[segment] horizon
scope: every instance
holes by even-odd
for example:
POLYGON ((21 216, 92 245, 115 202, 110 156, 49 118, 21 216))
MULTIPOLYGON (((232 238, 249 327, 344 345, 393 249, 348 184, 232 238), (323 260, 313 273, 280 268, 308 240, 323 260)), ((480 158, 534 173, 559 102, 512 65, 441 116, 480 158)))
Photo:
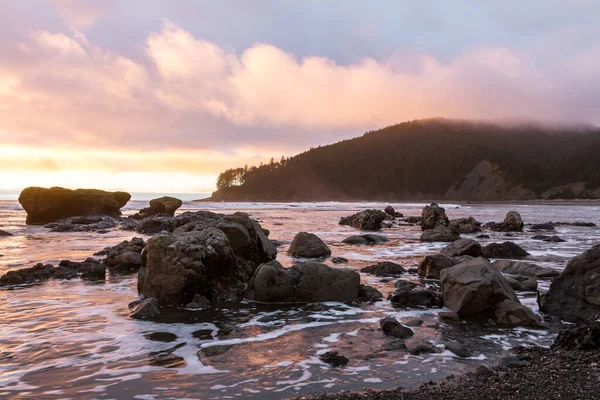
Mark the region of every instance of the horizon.
POLYGON ((249 3, 226 1, 215 3, 184 0, 167 4, 157 1, 37 0, 26 4, 13 0, 0 3, 4 34, 0 42, 0 152, 1 190, 15 193, 28 186, 81 188, 86 187, 142 193, 213 193, 218 174, 227 169, 296 155, 313 147, 328 145, 408 120, 440 118, 551 126, 600 127, 598 95, 600 52, 595 40, 600 32, 594 17, 600 12, 600 3, 582 0, 567 4, 537 0, 524 5, 458 3, 431 7, 407 1, 367 5, 357 1, 325 3, 313 1, 298 4, 259 0, 249 3))

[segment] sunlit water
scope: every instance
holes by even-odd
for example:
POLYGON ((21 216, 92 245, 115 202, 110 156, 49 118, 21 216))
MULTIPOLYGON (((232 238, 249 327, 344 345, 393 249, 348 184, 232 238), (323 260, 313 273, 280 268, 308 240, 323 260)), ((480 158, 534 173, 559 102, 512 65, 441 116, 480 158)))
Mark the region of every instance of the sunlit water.
MULTIPOLYGON (((80 280, 56 281, 31 286, 0 290, 0 397, 21 398, 130 398, 141 399, 192 398, 196 399, 239 398, 275 399, 327 390, 407 387, 458 372, 478 363, 492 363, 514 345, 550 345, 554 333, 542 330, 498 328, 492 325, 452 324, 438 321, 437 310, 397 310, 387 301, 357 306, 328 302, 322 310, 301 306, 269 306, 245 303, 209 312, 181 310, 156 322, 133 320, 128 317, 127 304, 136 298, 136 276, 110 277, 104 283, 88 283, 80 280), (440 353, 422 357, 408 356, 405 350, 385 350, 389 341, 378 329, 378 321, 389 314, 404 322, 417 317, 424 321, 407 344, 429 340, 440 348, 440 353), (331 368, 319 361, 318 354, 335 349, 351 360, 346 368, 331 368), (449 340, 461 340, 475 355, 470 359, 458 359, 442 347, 449 340), (215 345, 233 345, 226 353, 208 358, 199 358, 198 349, 215 345), (156 364, 156 357, 169 351, 184 359, 169 368, 156 364)), ((181 211, 202 209, 225 213, 245 211, 271 231, 271 238, 287 243, 279 249, 278 260, 289 266, 294 262, 284 253, 293 236, 301 230, 316 233, 331 247, 333 256, 348 258, 349 264, 335 267, 359 269, 378 261, 394 261, 415 269, 425 255, 437 252, 444 244, 419 243, 420 227, 395 226, 382 231, 391 241, 374 247, 344 245, 341 240, 357 231, 338 224, 339 218, 365 208, 382 208, 387 204, 367 203, 305 203, 291 204, 241 203, 185 203, 181 211)), ((56 264, 63 259, 82 260, 102 249, 134 236, 132 232, 113 230, 107 234, 85 233, 51 233, 46 228, 24 226, 25 214, 15 201, 0 201, 0 228, 14 233, 14 237, 0 238, 0 274, 40 262, 56 264)), ((509 209, 516 209, 527 223, 554 221, 599 221, 599 205, 446 205, 449 218, 473 216, 482 221, 500 221, 509 209)), ((600 229, 560 226, 555 233, 568 241, 561 243, 547 243, 531 239, 532 231, 510 238, 496 232, 481 243, 514 240, 532 254, 531 258, 541 265, 562 269, 569 258, 599 242, 600 229)), ((362 281, 376 287, 385 294, 393 292, 393 281, 361 273, 362 281)), ((406 215, 419 215, 423 204, 395 204, 396 209, 406 215)), ((520 294, 521 301, 537 310, 535 295, 520 294)), ((145 202, 131 202, 125 209, 126 214, 145 206, 145 202)), ((548 282, 540 281, 541 289, 548 288, 548 282)), ((403 279, 417 279, 413 274, 403 279)))

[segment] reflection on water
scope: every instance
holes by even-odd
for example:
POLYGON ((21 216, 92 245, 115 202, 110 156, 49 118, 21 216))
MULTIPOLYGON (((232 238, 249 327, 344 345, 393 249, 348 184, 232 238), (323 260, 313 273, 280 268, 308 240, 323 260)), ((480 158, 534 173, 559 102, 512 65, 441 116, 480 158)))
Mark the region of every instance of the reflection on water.
MULTIPOLYGON (((323 307, 258 305, 250 302, 232 305, 209 312, 172 310, 155 322, 130 320, 126 304, 136 297, 136 277, 109 277, 106 282, 58 281, 18 288, 0 290, 0 397, 21 398, 135 398, 139 399, 180 398, 246 398, 275 399, 324 390, 407 387, 458 372, 480 362, 492 362, 516 344, 547 345, 553 340, 550 332, 525 329, 504 329, 488 325, 439 322, 436 310, 396 310, 386 301, 361 306, 327 303, 323 307), (378 331, 378 321, 388 314, 404 321, 417 318, 423 321, 407 344, 430 341, 440 349, 438 354, 411 357, 378 331), (330 368, 318 359, 319 354, 335 349, 351 360, 346 368, 330 368), (461 341, 475 356, 461 360, 443 348, 448 341, 461 341)), ((386 204, 366 203, 355 204, 341 203, 272 204, 257 203, 186 203, 181 211, 203 209, 219 212, 246 211, 272 232, 270 237, 287 243, 279 249, 278 259, 286 266, 294 262, 284 252, 297 231, 309 231, 317 234, 327 242, 334 256, 348 258, 346 267, 358 269, 377 261, 396 261, 408 268, 416 267, 424 255, 437 251, 444 245, 419 243, 419 227, 395 226, 382 232, 391 241, 374 247, 345 246, 340 240, 356 232, 351 228, 338 225, 339 218, 364 208, 383 208, 386 204)), ((103 248, 135 236, 130 232, 114 230, 104 235, 92 233, 52 233, 41 227, 24 226, 24 214, 16 202, 0 202, 0 228, 16 235, 0 239, 0 275, 11 269, 28 267, 40 262, 57 264, 61 259, 82 260, 103 248)), ((555 233, 568 241, 561 243, 549 243, 532 240, 528 231, 511 239, 523 246, 540 265, 562 269, 568 259, 597 243, 600 231, 596 228, 560 226, 555 233)), ((553 221, 597 221, 600 206, 571 206, 511 205, 528 223, 553 221)), ((450 218, 472 216, 483 222, 502 219, 509 206, 446 205, 450 218)), ((384 293, 393 292, 393 281, 361 273, 363 282, 375 286, 384 293)), ((406 215, 418 215, 423 204, 402 204, 395 207, 406 215)), ((503 233, 491 233, 486 242, 507 240, 503 233)), ((522 302, 535 309, 535 297, 521 295, 522 302)), ((145 205, 141 202, 131 202, 125 212, 131 213, 145 205)))

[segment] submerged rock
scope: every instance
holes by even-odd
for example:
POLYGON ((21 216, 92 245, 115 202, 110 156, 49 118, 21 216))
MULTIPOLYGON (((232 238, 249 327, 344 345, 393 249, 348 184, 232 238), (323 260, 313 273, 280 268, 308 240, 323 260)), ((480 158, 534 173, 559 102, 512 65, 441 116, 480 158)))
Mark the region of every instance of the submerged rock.
POLYGON ((533 230, 554 230, 555 228, 553 223, 549 222, 548 223, 544 223, 536 224, 531 225, 530 229, 533 230))
POLYGON ((128 306, 130 313, 130 317, 136 319, 150 319, 156 317, 160 315, 160 311, 158 307, 159 303, 155 298, 144 298, 146 299, 138 300, 131 302, 128 306))
POLYGON ((349 360, 345 356, 341 355, 336 351, 329 351, 319 356, 319 359, 324 362, 334 367, 342 367, 348 364, 349 360))
POLYGON ((453 257, 448 256, 440 254, 426 256, 419 266, 418 271, 418 275, 430 279, 440 279, 440 272, 444 269, 449 268, 460 263, 461 261, 453 257))
POLYGON ((19 197, 19 202, 27 213, 26 224, 41 225, 70 217, 81 216, 102 216, 117 217, 121 215, 120 209, 131 199, 130 194, 123 192, 109 192, 92 189, 82 189, 72 190, 59 187, 46 188, 36 187, 28 187, 22 191, 19 197))
POLYGON ((483 257, 490 258, 517 259, 521 259, 529 255, 525 250, 513 242, 504 242, 502 243, 492 243, 482 248, 482 253, 483 257))
POLYGON ((478 257, 481 255, 482 251, 481 245, 476 241, 471 239, 460 239, 455 241, 441 250, 439 254, 450 257, 457 257, 466 255, 474 257, 478 257))
POLYGON ((259 266, 248 284, 248 288, 246 292, 246 298, 260 302, 289 303, 320 302, 330 301, 351 302, 358 298, 360 282, 360 275, 355 271, 347 269, 333 268, 314 261, 296 264, 286 269, 278 261, 272 261, 259 266))
POLYGON ((344 264, 349 262, 348 259, 341 257, 335 257, 331 259, 331 262, 335 264, 344 264))
POLYGON ((600 314, 600 244, 571 259, 563 271, 553 280, 547 293, 540 297, 540 310, 548 314, 554 315, 571 322, 578 322, 586 320, 595 314, 600 314))
POLYGON ((420 241, 427 242, 453 242, 461 238, 460 237, 459 234, 455 227, 447 226, 439 226, 435 228, 423 231, 420 238, 420 241))
POLYGON ((376 231, 382 229, 382 222, 387 218, 387 214, 379 210, 369 209, 352 215, 347 217, 342 217, 339 223, 341 225, 348 225, 360 230, 365 231, 376 231))
POLYGON ((388 316, 381 320, 379 324, 381 329, 385 335, 395 337, 401 339, 406 339, 411 337, 414 335, 414 331, 410 328, 403 325, 399 322, 392 316, 388 316))
POLYGON ((288 254, 294 257, 305 258, 325 258, 331 256, 331 251, 327 245, 317 236, 311 233, 303 232, 299 232, 294 238, 288 250, 288 254))
POLYGON ((395 276, 404 274, 406 271, 400 264, 384 261, 386 262, 380 262, 376 264, 369 266, 365 267, 360 270, 361 272, 373 274, 377 276, 395 276))
POLYGON ((39 263, 30 268, 21 269, 19 270, 9 271, 0 278, 0 286, 15 285, 27 284, 41 281, 45 281, 52 278, 56 268, 49 264, 39 263))
POLYGON ((421 307, 430 308, 436 308, 443 307, 443 300, 439 294, 430 290, 424 289, 416 289, 398 288, 394 294, 390 299, 390 301, 394 307, 407 308, 421 307))
POLYGON ((537 240, 541 240, 547 242, 551 242, 556 243, 561 242, 565 242, 565 240, 556 235, 549 236, 547 235, 536 235, 532 237, 532 239, 537 240))
POLYGON ((365 245, 371 245, 383 243, 390 241, 387 237, 381 235, 369 234, 364 235, 354 235, 344 239, 342 243, 348 244, 365 245))
MULTIPOLYGON (((94 281, 105 280, 106 276, 106 266, 101 262, 93 258, 88 258, 82 262, 75 262, 67 260, 62 260, 59 264, 57 271, 64 269, 68 277, 69 271, 74 271, 85 280, 94 281)), ((65 279, 70 279, 72 276, 65 279)))
POLYGON ((103 216, 78 216, 59 220, 45 225, 45 228, 51 229, 52 232, 85 232, 107 230, 116 227, 118 224, 115 218, 103 216))
POLYGON ((439 352, 438 348, 430 343, 425 342, 421 342, 414 345, 408 350, 409 354, 416 356, 420 355, 421 354, 434 354, 439 352))

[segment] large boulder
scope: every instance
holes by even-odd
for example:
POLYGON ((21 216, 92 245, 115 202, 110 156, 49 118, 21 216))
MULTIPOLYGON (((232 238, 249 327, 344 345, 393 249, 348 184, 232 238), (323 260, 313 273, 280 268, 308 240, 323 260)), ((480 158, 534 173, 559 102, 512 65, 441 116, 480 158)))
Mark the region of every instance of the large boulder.
POLYGON ((172 217, 175 215, 175 211, 183 205, 182 201, 176 198, 168 196, 164 196, 162 197, 150 200, 150 206, 146 208, 141 209, 137 215, 133 218, 144 218, 156 215, 163 215, 172 217))
POLYGON ((453 242, 460 239, 460 235, 456 229, 456 227, 450 226, 444 226, 440 225, 435 228, 426 230, 421 233, 420 241, 425 242, 453 242))
POLYGON ((482 250, 481 245, 477 241, 470 239, 460 239, 455 241, 441 250, 440 254, 451 257, 457 257, 466 255, 474 257, 478 257, 481 256, 482 250))
POLYGON ((509 211, 506 215, 504 220, 502 223, 490 222, 484 226, 489 229, 494 231, 507 232, 522 232, 523 230, 524 224, 519 213, 515 211, 509 211))
POLYGON ((421 228, 423 231, 427 230, 434 229, 439 226, 448 226, 449 220, 445 213, 445 209, 441 207, 436 203, 432 203, 428 206, 425 206, 422 211, 421 218, 421 228))
POLYGON ((362 235, 354 235, 346 238, 341 242, 346 244, 365 245, 372 245, 384 243, 390 241, 387 237, 381 235, 373 234, 366 234, 362 235))
POLYGON ((530 254, 522 248, 516 244, 512 242, 504 242, 502 243, 492 243, 482 248, 482 253, 483 257, 488 258, 516 259, 520 259, 524 258, 530 254))
POLYGON ((430 279, 440 279, 440 272, 444 269, 449 268, 461 263, 461 261, 455 258, 440 254, 433 255, 427 256, 425 258, 421 263, 418 268, 418 275, 430 279))
POLYGON ((331 256, 331 251, 327 245, 317 236, 315 234, 304 232, 299 232, 294 238, 288 250, 288 254, 294 257, 305 258, 325 258, 331 256))
POLYGON ((477 258, 441 271, 441 279, 442 293, 445 306, 460 317, 470 317, 486 319, 492 317, 499 323, 509 325, 540 326, 537 318, 531 311, 521 305, 515 293, 508 282, 499 271, 495 268, 484 258, 477 258))
POLYGON ((40 225, 75 216, 104 216, 117 217, 121 215, 120 209, 130 200, 131 195, 125 192, 109 192, 93 189, 82 189, 72 190, 59 187, 46 188, 36 187, 28 187, 21 192, 18 200, 27 213, 26 224, 40 225))
POLYGON ((560 275, 553 280, 547 293, 540 298, 540 309, 547 314, 555 315, 567 321, 576 322, 587 320, 592 314, 600 314, 600 244, 571 259, 560 275))
POLYGON ((481 231, 481 223, 476 220, 472 217, 462 218, 458 219, 450 220, 449 225, 456 227, 456 228, 460 234, 469 234, 476 233, 481 231))
POLYGON ((266 236, 261 226, 244 212, 226 216, 216 216, 209 221, 205 220, 178 229, 173 233, 163 232, 154 236, 148 240, 146 249, 142 254, 142 266, 138 279, 138 290, 143 296, 156 298, 161 305, 186 305, 198 294, 202 295, 215 302, 239 298, 243 292, 246 284, 260 264, 275 259, 277 250, 266 236))
POLYGON ((382 222, 387 218, 387 214, 383 211, 372 209, 368 209, 352 215, 347 217, 342 217, 339 223, 341 225, 346 225, 365 231, 375 231, 380 230, 382 226, 382 222))
POLYGON ((318 302, 330 301, 351 302, 358 298, 360 285, 360 276, 356 271, 345 269, 334 268, 314 261, 296 264, 289 268, 284 268, 278 261, 272 261, 259 266, 249 283, 246 293, 246 298, 260 302, 291 303, 318 302))
POLYGON ((364 267, 359 271, 372 274, 379 276, 386 276, 384 277, 392 276, 403 275, 406 271, 401 265, 393 262, 384 261, 370 266, 364 267))
POLYGON ((558 276, 560 272, 552 268, 547 267, 543 267, 533 264, 522 262, 507 260, 497 260, 491 264, 503 273, 507 274, 525 276, 540 278, 549 278, 558 276))
POLYGON ((138 272, 142 265, 141 258, 141 253, 145 246, 145 241, 141 238, 134 238, 131 240, 122 242, 116 246, 105 249, 106 257, 104 263, 111 272, 123 273, 138 272))

